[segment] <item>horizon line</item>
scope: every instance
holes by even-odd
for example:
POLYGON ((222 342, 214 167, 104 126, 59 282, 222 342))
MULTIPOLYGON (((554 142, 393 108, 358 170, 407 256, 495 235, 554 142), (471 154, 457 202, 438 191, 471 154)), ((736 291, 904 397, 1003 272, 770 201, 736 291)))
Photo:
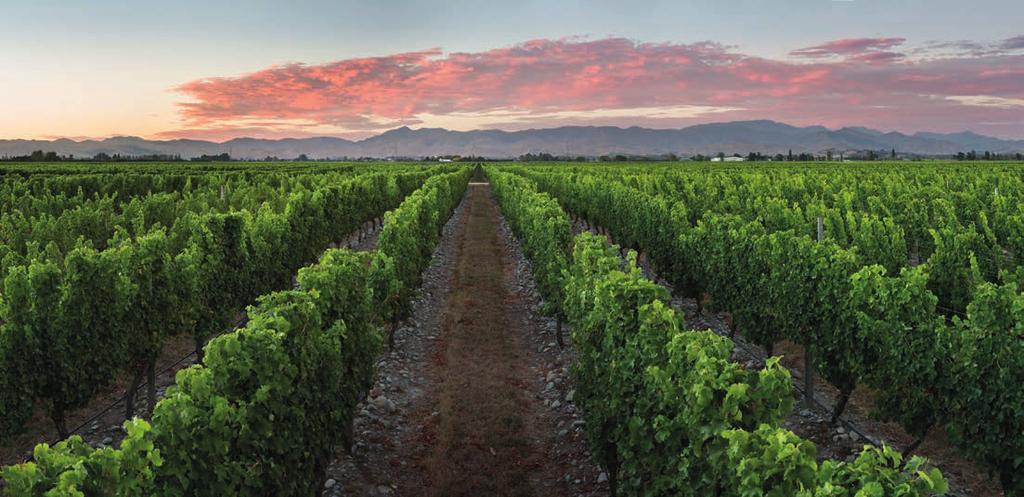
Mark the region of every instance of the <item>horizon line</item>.
POLYGON ((847 125, 834 128, 823 125, 814 125, 800 126, 772 119, 743 119, 728 121, 708 121, 681 127, 653 127, 632 125, 628 126, 617 125, 571 124, 547 127, 534 127, 518 129, 486 128, 479 128, 463 130, 440 127, 416 127, 405 125, 370 134, 360 138, 349 138, 337 135, 288 136, 271 138, 261 138, 253 136, 243 135, 220 141, 198 138, 149 138, 137 135, 117 134, 104 137, 80 137, 18 138, 0 138, 0 142, 23 141, 53 142, 68 141, 77 144, 88 142, 102 142, 117 139, 136 139, 151 142, 167 143, 187 141, 209 143, 221 145, 238 140, 255 140, 275 142, 291 140, 335 139, 358 143, 396 131, 406 129, 413 131, 439 130, 455 133, 465 133, 491 131, 506 133, 553 130, 569 128, 613 128, 623 130, 635 129, 654 131, 677 131, 718 124, 767 123, 778 124, 798 129, 821 128, 834 132, 846 129, 863 129, 886 134, 896 133, 905 136, 914 136, 924 133, 940 135, 952 135, 968 133, 984 137, 1007 141, 1024 141, 1024 136, 1009 138, 983 134, 969 129, 948 132, 920 131, 907 132, 892 130, 884 130, 858 125, 847 125))

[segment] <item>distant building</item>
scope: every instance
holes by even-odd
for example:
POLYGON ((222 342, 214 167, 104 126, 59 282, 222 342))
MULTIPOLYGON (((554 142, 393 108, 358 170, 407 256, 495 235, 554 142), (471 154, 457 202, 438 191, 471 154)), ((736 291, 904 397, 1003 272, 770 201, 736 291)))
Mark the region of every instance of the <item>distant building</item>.
POLYGON ((746 157, 739 157, 731 156, 729 157, 724 157, 724 159, 720 157, 712 157, 711 160, 713 162, 737 162, 746 161, 746 157))

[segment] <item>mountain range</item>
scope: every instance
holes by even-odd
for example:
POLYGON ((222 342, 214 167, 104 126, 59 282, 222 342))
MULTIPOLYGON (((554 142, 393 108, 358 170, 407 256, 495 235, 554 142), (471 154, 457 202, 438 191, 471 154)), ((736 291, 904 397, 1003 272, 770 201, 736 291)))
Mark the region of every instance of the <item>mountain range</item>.
POLYGON ((760 152, 764 154, 837 151, 881 150, 924 155, 947 155, 963 151, 1024 152, 1024 140, 999 139, 968 132, 943 134, 922 132, 911 134, 879 131, 861 127, 846 127, 834 130, 821 126, 798 127, 769 120, 757 120, 704 124, 678 129, 625 128, 609 126, 574 126, 516 131, 489 130, 455 131, 438 128, 413 129, 402 127, 357 141, 331 137, 272 139, 238 138, 221 143, 209 141, 182 139, 161 141, 130 137, 116 137, 100 140, 0 140, 0 156, 21 156, 39 150, 80 157, 90 157, 103 153, 110 155, 178 155, 184 158, 230 153, 233 158, 258 159, 267 157, 294 158, 304 154, 310 158, 415 157, 446 155, 468 155, 507 159, 529 153, 548 153, 560 156, 640 155, 677 154, 681 155, 760 152))

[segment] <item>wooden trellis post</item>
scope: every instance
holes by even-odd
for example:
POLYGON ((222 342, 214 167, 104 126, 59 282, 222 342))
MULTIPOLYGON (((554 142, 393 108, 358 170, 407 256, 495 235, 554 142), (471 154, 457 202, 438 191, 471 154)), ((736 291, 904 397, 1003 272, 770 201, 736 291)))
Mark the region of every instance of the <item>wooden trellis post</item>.
MULTIPOLYGON (((809 342, 805 344, 804 385, 804 403, 807 408, 811 408, 814 398, 813 365, 812 355, 809 342)), ((822 242, 824 237, 823 218, 819 215, 817 218, 817 242, 822 242)))

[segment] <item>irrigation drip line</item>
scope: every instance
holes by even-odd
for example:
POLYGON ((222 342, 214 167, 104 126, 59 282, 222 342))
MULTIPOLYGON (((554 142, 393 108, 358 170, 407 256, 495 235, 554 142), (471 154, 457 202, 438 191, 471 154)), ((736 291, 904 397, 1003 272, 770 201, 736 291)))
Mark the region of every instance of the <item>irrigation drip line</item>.
MULTIPOLYGON (((75 434, 89 424, 98 419, 126 400, 128 395, 128 390, 122 396, 106 407, 83 422, 73 429, 68 432, 71 434, 75 434)), ((172 364, 158 371, 154 376, 157 377, 177 367, 197 353, 193 351, 184 356, 172 364)), ((235 321, 234 326, 224 332, 230 332, 238 329, 246 323, 248 318, 244 316, 235 321)), ((148 382, 140 382, 140 385, 134 390, 138 394, 144 387, 148 386, 148 382)), ((53 445, 63 440, 59 436, 49 445, 53 445)))
POLYGON ((965 319, 969 319, 969 316, 965 312, 950 308, 939 305, 936 305, 936 309, 946 312, 965 319))
MULTIPOLYGON (((838 420, 845 428, 855 433, 862 439, 866 441, 876 448, 880 445, 871 437, 867 435, 862 431, 852 422, 840 416, 838 420)), ((751 347, 738 340, 731 338, 731 341, 740 348, 750 357, 754 359, 763 360, 764 357, 751 347)), ((817 397, 810 397, 811 401, 822 410, 828 413, 834 410, 820 402, 817 397)), ((800 394, 803 398, 807 399, 806 393, 795 379, 792 382, 794 387, 800 394)), ((721 336, 727 336, 727 334, 719 331, 712 328, 713 331, 721 336)), ((807 374, 806 370, 803 374, 807 374)))

